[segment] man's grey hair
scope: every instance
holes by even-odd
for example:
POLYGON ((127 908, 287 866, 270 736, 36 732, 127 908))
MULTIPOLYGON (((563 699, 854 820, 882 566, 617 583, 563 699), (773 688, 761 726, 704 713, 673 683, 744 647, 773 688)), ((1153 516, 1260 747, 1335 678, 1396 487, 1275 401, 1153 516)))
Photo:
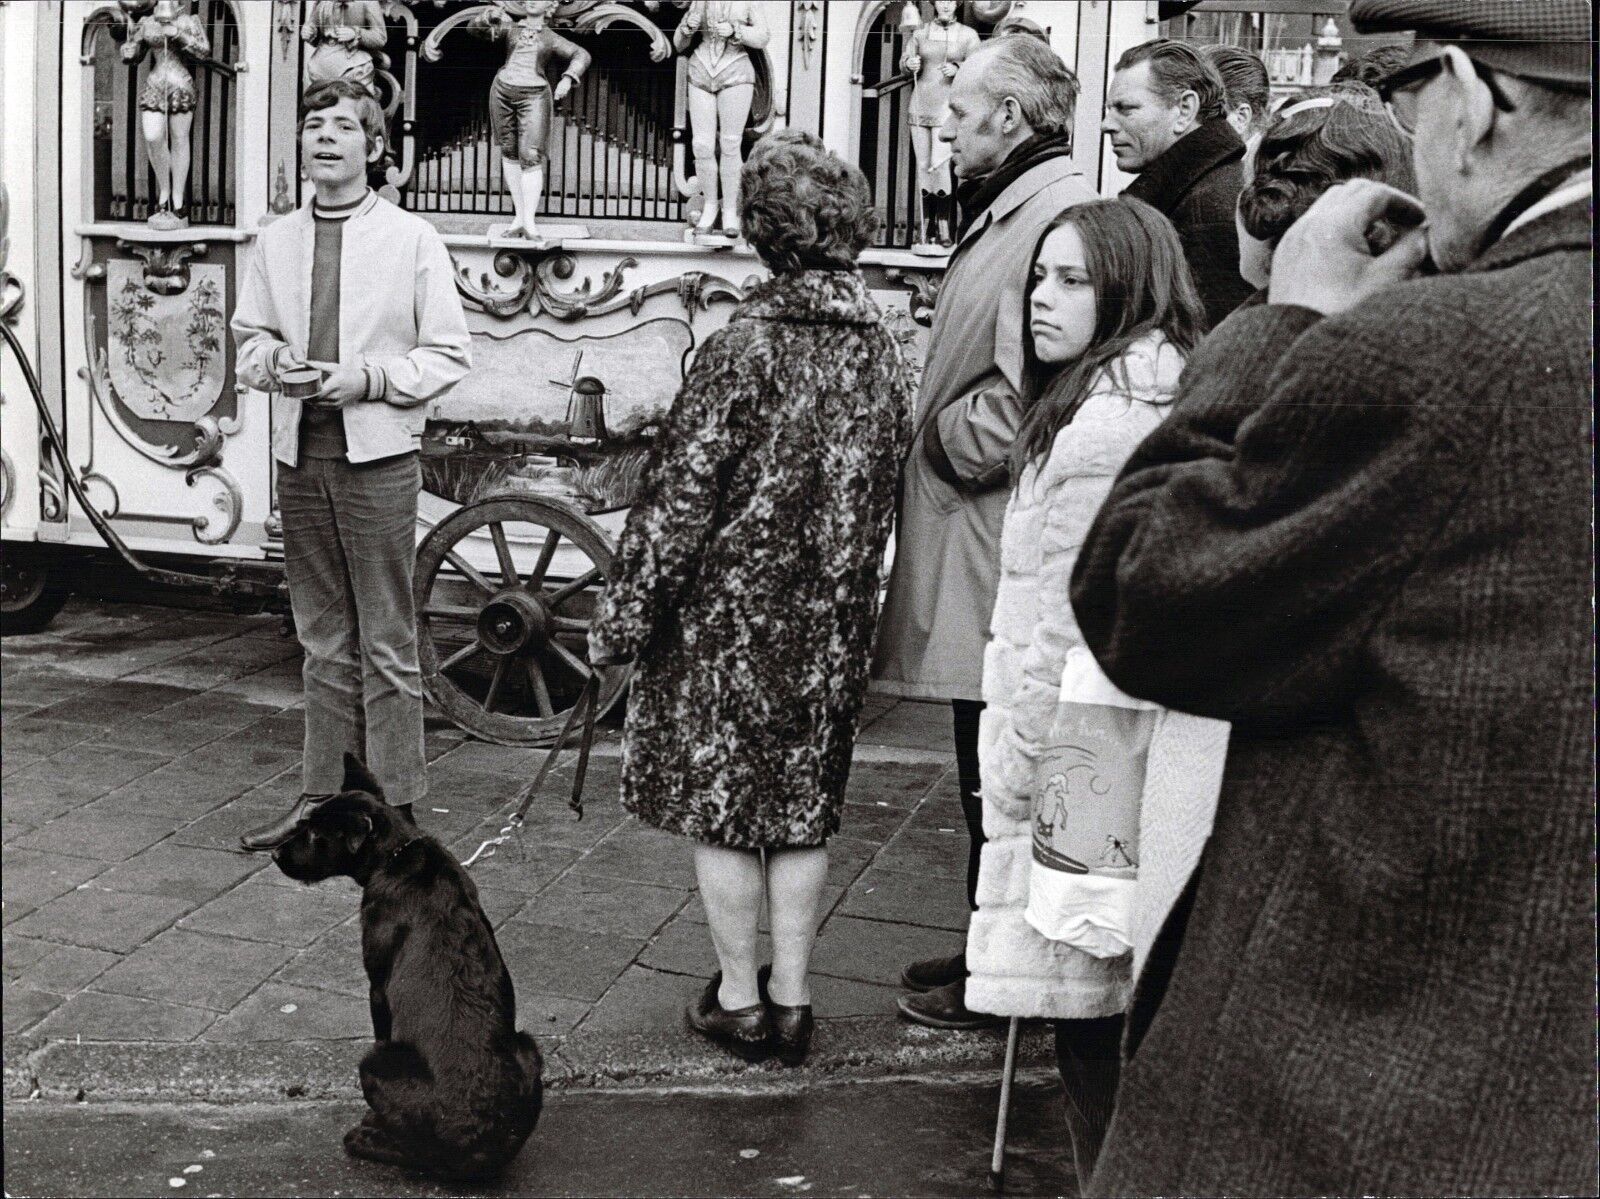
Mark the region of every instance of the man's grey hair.
POLYGON ((973 57, 982 56, 981 88, 997 105, 1009 97, 1015 99, 1023 118, 1035 134, 1054 134, 1071 131, 1080 87, 1076 76, 1049 45, 1036 37, 1009 36, 988 41, 973 57))

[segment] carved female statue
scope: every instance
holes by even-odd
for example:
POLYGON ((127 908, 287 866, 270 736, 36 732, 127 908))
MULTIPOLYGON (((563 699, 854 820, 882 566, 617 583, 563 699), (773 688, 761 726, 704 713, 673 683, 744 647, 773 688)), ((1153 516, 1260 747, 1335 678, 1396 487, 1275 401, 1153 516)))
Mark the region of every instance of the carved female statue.
POLYGON ((535 217, 545 186, 548 140, 554 103, 564 98, 590 65, 591 57, 584 49, 549 29, 546 21, 556 6, 554 0, 500 0, 472 19, 471 27, 489 36, 508 39, 508 58, 495 77, 490 94, 491 129, 502 156, 504 178, 513 202, 514 218, 504 235, 538 238, 535 217), (552 91, 546 72, 552 62, 561 64, 561 76, 552 91))
POLYGON ((762 52, 771 36, 759 13, 759 5, 748 0, 693 0, 673 36, 679 53, 688 53, 688 101, 695 171, 704 204, 697 222, 698 232, 710 232, 718 219, 719 168, 722 231, 729 236, 739 235, 738 192, 742 164, 741 142, 756 90, 757 72, 750 51, 762 52))
POLYGON ((947 154, 941 155, 935 132, 945 118, 952 83, 961 62, 980 46, 977 31, 956 21, 958 4, 947 0, 936 0, 933 20, 916 28, 910 35, 900 66, 916 78, 909 111, 913 153, 918 166, 922 208, 922 242, 928 243, 936 209, 942 209, 952 188, 947 154))
POLYGON ((203 25, 189 10, 187 0, 156 0, 150 15, 138 16, 151 7, 147 0, 124 0, 122 6, 132 25, 120 56, 132 65, 153 51, 154 60, 138 99, 141 115, 141 129, 156 182, 157 202, 147 222, 153 229, 170 230, 188 226, 186 192, 191 159, 191 134, 196 98, 194 78, 189 63, 208 57, 211 48, 203 25))
POLYGON ((311 7, 308 23, 302 27, 301 37, 312 49, 306 63, 306 81, 308 85, 345 77, 375 89, 373 78, 382 51, 388 36, 380 3, 376 0, 318 0, 311 7))

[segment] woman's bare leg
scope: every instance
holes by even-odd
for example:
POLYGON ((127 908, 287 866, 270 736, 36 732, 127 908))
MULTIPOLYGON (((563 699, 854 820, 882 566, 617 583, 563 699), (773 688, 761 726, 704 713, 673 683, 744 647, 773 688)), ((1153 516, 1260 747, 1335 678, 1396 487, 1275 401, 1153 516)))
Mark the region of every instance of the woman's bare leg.
POLYGON ((173 113, 169 120, 168 135, 172 204, 174 210, 182 210, 185 206, 187 194, 191 161, 191 135, 194 112, 173 113))
POLYGON ((718 100, 716 95, 699 88, 691 86, 688 90, 688 104, 691 127, 691 143, 697 183, 705 204, 695 226, 702 231, 712 229, 718 213, 718 182, 716 153, 718 124, 718 100))
POLYGON ((168 207, 171 202, 171 161, 167 141, 168 121, 165 113, 145 110, 141 112, 141 128, 157 188, 157 208, 168 207))
POLYGON ((758 1003, 756 950, 764 881, 760 851, 728 848, 696 843, 694 851, 695 870, 709 928, 722 973, 718 1002, 726 1010, 736 1010, 758 1003))
POLYGON ((818 911, 828 868, 827 850, 823 847, 809 848, 768 849, 766 877, 773 955, 769 994, 774 1003, 785 1006, 802 1006, 811 1003, 808 977, 809 965, 818 925, 818 911))
POLYGON ((754 85, 739 85, 723 89, 717 95, 718 147, 721 190, 721 207, 723 232, 735 236, 739 234, 739 181, 743 163, 741 155, 742 138, 753 101, 754 85))

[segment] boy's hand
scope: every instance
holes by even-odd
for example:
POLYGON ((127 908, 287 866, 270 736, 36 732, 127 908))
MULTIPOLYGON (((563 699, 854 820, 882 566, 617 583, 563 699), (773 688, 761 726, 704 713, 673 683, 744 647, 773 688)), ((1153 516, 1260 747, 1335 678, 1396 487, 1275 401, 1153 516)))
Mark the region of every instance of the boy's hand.
POLYGON ((367 393, 368 379, 365 371, 348 368, 337 368, 327 376, 318 395, 307 402, 321 408, 334 409, 341 408, 364 399, 367 393))

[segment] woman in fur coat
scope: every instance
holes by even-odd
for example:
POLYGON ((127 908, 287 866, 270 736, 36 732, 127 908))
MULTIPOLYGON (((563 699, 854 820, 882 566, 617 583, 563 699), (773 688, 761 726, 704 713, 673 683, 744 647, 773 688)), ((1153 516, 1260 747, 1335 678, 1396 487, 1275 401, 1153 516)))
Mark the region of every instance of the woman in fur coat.
POLYGON ((907 439, 913 387, 906 366, 854 264, 877 224, 865 178, 807 134, 786 130, 763 138, 742 171, 742 233, 773 273, 702 346, 680 390, 618 547, 612 580, 591 630, 591 659, 599 663, 637 660, 626 722, 622 777, 624 806, 646 823, 693 839, 697 877, 721 971, 687 1013, 691 1027, 749 1058, 775 1050, 790 1064, 803 1058, 812 1028, 807 973, 827 864, 825 842, 838 830, 878 607, 882 559, 891 523, 898 462, 907 439), (759 983, 755 950, 762 895, 767 894, 774 961, 759 983))
MULTIPOLYGON (((1032 863, 1033 800, 1042 783, 1038 761, 1051 732, 1069 653, 1085 654, 1068 597, 1070 575, 1083 537, 1125 460, 1167 413, 1187 354, 1199 341, 1206 318, 1169 219, 1141 201, 1127 198, 1076 205, 1057 218, 1039 242, 1025 313, 1026 385, 1036 399, 1015 440, 1012 475, 1015 485, 1001 532, 1001 575, 984 665, 980 761, 986 837, 967 949, 967 1006, 977 1012, 1053 1019, 1079 1178, 1087 1180, 1109 1117, 1117 1077, 1120 1033, 1132 982, 1129 954, 1103 957, 1045 937, 1024 919, 1032 863)), ((1164 711, 1158 715, 1149 752, 1140 824, 1140 884, 1161 866, 1152 859, 1163 817, 1181 811, 1176 827, 1209 826, 1226 744, 1227 725, 1164 711)))

